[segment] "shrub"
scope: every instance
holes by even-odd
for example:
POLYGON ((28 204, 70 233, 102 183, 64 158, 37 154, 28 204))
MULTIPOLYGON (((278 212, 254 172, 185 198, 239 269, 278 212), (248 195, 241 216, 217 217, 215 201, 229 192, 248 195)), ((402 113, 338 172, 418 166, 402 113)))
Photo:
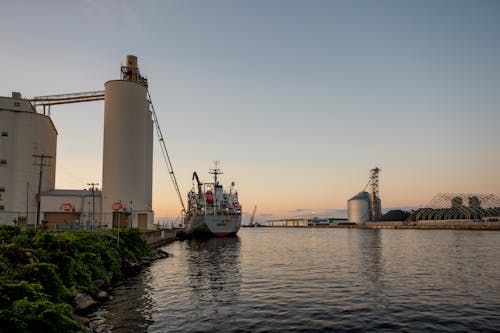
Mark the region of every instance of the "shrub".
POLYGON ((16 227, 0 227, 0 332, 73 332, 86 329, 73 319, 73 309, 70 305, 75 295, 80 292, 92 294, 98 291, 93 281, 100 278, 110 285, 111 275, 115 279, 120 279, 122 275, 121 256, 137 260, 152 254, 152 249, 141 237, 137 230, 120 231, 120 247, 117 246, 113 230, 105 231, 99 233, 84 231, 50 232, 31 228, 23 232, 16 227))

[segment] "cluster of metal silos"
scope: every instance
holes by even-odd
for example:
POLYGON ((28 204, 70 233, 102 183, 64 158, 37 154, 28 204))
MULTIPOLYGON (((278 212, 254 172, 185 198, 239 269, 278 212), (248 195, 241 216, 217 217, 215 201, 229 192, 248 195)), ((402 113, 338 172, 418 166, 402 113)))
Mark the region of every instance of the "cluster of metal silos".
POLYGON ((378 174, 380 170, 379 168, 370 169, 370 178, 371 192, 364 191, 360 192, 348 200, 348 221, 352 223, 361 224, 370 221, 377 221, 381 219, 381 201, 378 195, 378 174))

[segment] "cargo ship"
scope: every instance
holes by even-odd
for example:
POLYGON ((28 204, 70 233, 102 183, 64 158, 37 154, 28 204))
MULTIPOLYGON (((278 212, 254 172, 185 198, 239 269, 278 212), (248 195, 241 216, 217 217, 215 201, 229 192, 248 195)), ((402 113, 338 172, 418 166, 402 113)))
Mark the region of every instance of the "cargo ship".
POLYGON ((211 169, 209 173, 213 175, 213 183, 204 183, 200 182, 197 173, 193 172, 193 189, 188 194, 188 205, 184 221, 185 231, 188 236, 234 236, 239 230, 241 225, 242 209, 238 199, 238 194, 234 187, 234 181, 226 191, 218 180, 218 175, 223 174, 216 163, 214 169, 211 169), (194 184, 196 180, 196 189, 194 184))

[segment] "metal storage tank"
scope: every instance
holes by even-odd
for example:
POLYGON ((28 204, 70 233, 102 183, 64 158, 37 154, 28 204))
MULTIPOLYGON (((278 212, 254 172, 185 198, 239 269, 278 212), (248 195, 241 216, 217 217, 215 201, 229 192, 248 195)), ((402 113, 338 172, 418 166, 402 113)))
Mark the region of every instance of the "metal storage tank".
POLYGON ((52 157, 43 158, 43 168, 41 190, 43 192, 53 189, 55 184, 57 136, 57 131, 50 117, 37 113, 30 102, 22 98, 19 93, 13 93, 11 97, 0 97, 0 224, 7 224, 12 225, 14 219, 21 225, 34 225, 36 220, 37 201, 36 197, 38 190, 41 158, 37 158, 32 155, 43 155, 52 157))
POLYGON ((147 80, 140 76, 136 56, 127 56, 127 65, 122 67, 122 79, 105 82, 103 157, 102 202, 103 220, 109 227, 113 225, 123 227, 137 227, 143 229, 152 229, 153 225, 152 196, 152 176, 153 124, 147 96, 147 80))
POLYGON ((350 199, 348 201, 348 221, 354 223, 363 223, 370 220, 370 193, 362 191, 350 199))

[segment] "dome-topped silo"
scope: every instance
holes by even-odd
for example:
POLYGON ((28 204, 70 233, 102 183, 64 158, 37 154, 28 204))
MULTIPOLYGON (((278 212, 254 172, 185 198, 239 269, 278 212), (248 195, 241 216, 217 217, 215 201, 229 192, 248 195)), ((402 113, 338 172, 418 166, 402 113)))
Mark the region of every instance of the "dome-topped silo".
POLYGON ((363 191, 348 200, 348 221, 354 223, 363 223, 370 220, 370 193, 363 191))

